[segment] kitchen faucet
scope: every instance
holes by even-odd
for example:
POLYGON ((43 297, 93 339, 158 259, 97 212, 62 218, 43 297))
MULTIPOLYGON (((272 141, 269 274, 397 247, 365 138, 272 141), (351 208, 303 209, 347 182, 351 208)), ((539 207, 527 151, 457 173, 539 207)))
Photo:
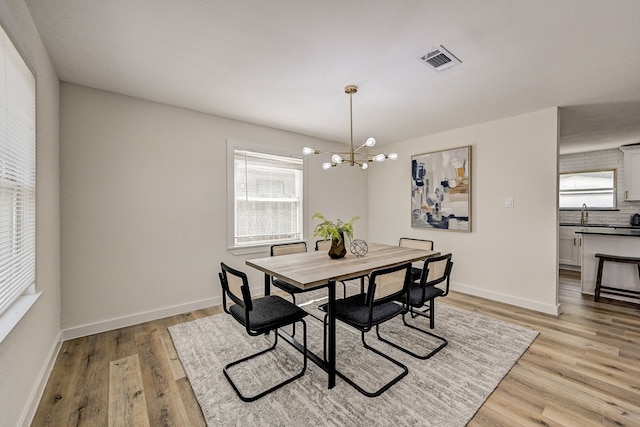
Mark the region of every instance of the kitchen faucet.
POLYGON ((583 225, 587 223, 588 223, 588 209, 586 204, 583 204, 581 210, 581 215, 580 224, 583 225))

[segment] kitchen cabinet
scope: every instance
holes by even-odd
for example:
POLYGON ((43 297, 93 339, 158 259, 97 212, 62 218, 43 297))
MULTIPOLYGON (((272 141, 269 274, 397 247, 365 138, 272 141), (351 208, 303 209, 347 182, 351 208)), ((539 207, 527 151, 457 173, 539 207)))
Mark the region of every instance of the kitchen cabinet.
POLYGON ((582 235, 574 233, 579 230, 579 227, 565 226, 561 226, 559 232, 559 264, 569 266, 580 267, 582 260, 582 235))
POLYGON ((624 178, 624 200, 629 201, 640 201, 640 145, 631 145, 629 146, 623 146, 619 148, 624 154, 624 168, 623 172, 624 178))

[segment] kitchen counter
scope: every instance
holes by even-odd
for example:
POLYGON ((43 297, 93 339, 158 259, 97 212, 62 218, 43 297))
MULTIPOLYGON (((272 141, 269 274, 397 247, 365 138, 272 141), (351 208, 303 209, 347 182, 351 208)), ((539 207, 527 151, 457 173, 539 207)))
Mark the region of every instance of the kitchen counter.
POLYGON ((617 236, 630 237, 640 237, 640 227, 636 227, 632 228, 621 228, 615 229, 605 228, 601 229, 595 228, 579 230, 575 232, 576 234, 591 235, 617 236))
MULTIPOLYGON (((593 294, 597 274, 598 260, 595 256, 596 253, 629 257, 640 257, 640 235, 640 228, 631 229, 627 228, 616 229, 593 227, 583 227, 575 233, 582 236, 582 272, 581 276, 582 292, 586 294, 593 294)), ((603 285, 627 290, 640 291, 640 283, 637 266, 632 264, 612 263, 606 263, 603 274, 603 285)), ((618 299, 637 303, 637 301, 629 298, 607 294, 606 298, 618 299)))
POLYGON ((616 226, 608 224, 595 224, 588 223, 584 224, 576 223, 562 223, 562 222, 558 224, 561 226, 583 227, 598 227, 615 228, 616 226))
POLYGON ((604 224, 588 223, 584 224, 576 223, 559 223, 560 226, 584 227, 587 228, 605 228, 628 229, 635 229, 640 230, 640 226, 634 226, 627 224, 604 224))

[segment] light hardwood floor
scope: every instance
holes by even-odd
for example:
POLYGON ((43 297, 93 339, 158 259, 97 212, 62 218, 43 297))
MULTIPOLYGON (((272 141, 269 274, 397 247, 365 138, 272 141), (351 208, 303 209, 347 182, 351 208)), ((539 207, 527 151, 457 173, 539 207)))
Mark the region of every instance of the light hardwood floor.
MULTIPOLYGON (((442 302, 538 330, 540 335, 508 374, 470 422, 472 426, 640 426, 640 305, 610 302, 593 302, 591 298, 580 295, 580 278, 570 274, 561 274, 560 300, 563 306, 563 313, 557 317, 453 292, 442 302)), ((167 330, 168 326, 220 313, 220 306, 65 342, 57 359, 32 425, 41 426, 204 426, 203 417, 176 354, 167 330)))

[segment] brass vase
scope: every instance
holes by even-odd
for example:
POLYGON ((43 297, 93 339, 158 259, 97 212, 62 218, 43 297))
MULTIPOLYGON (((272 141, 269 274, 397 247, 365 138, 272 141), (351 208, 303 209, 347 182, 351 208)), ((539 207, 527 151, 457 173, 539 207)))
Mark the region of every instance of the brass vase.
POLYGON ((340 231, 340 239, 332 239, 331 246, 328 253, 329 257, 333 259, 338 259, 344 257, 346 253, 344 234, 340 231))

